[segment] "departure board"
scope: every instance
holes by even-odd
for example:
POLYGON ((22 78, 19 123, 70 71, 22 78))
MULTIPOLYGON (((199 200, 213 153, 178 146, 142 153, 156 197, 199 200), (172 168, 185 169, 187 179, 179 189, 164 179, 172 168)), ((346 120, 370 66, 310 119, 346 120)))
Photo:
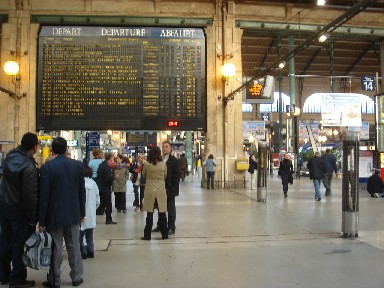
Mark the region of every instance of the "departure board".
POLYGON ((37 130, 169 130, 168 121, 178 121, 178 126, 174 130, 206 130, 206 89, 205 36, 203 30, 198 28, 125 27, 92 27, 42 26, 39 36, 38 74, 36 104, 37 130))

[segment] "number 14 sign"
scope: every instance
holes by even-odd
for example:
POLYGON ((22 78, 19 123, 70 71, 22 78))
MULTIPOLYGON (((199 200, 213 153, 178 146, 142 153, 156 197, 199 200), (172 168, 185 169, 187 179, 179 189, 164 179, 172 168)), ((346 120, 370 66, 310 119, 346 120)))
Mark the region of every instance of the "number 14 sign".
POLYGON ((375 77, 373 76, 362 76, 361 79, 361 86, 363 91, 375 91, 375 77))

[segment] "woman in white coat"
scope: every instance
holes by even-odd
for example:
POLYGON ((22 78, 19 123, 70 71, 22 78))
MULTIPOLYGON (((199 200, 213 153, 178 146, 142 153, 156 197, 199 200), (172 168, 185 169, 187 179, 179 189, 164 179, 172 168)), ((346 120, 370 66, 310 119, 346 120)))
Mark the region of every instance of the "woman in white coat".
POLYGON ((146 185, 144 198, 143 209, 147 212, 146 225, 144 231, 144 237, 140 238, 143 240, 151 240, 151 233, 153 222, 153 212, 156 200, 159 213, 159 227, 162 235, 162 239, 168 239, 167 219, 166 215, 167 207, 167 196, 165 186, 165 181, 167 173, 167 167, 164 161, 162 159, 160 147, 153 147, 148 154, 146 163, 143 167, 142 176, 146 178, 146 185))
POLYGON ((96 226, 96 210, 100 203, 99 191, 98 187, 96 183, 92 178, 92 169, 88 166, 84 166, 85 181, 86 195, 86 217, 85 222, 81 223, 80 230, 80 242, 81 254, 83 259, 90 258, 94 258, 94 252, 93 231, 96 226), (85 235, 86 244, 84 244, 84 237, 85 235))

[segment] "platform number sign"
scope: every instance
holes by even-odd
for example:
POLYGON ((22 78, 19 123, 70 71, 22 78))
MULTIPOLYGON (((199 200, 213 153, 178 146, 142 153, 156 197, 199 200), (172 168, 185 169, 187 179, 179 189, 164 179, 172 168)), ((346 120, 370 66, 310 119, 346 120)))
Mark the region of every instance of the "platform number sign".
POLYGON ((373 76, 362 76, 361 79, 361 86, 363 91, 374 91, 375 89, 375 77, 373 76))
POLYGON ((270 113, 261 113, 262 119, 260 120, 265 121, 270 121, 270 113))

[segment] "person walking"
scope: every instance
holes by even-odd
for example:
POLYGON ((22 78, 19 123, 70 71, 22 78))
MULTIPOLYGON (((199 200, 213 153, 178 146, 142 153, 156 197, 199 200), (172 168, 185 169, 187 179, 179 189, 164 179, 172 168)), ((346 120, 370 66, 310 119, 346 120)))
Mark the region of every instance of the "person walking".
POLYGON ((52 259, 49 271, 47 277, 47 281, 43 282, 43 286, 48 287, 59 287, 61 283, 61 272, 63 239, 64 237, 70 269, 70 275, 73 286, 78 286, 82 284, 83 266, 79 243, 80 233, 79 224, 85 220, 85 209, 86 195, 83 166, 82 162, 66 157, 67 141, 61 137, 57 137, 52 142, 52 146, 53 152, 58 155, 52 160, 43 165, 41 169, 39 209, 39 230, 45 229, 51 234, 53 239, 52 252, 52 259))
POLYGON ((117 210, 117 212, 121 212, 126 213, 126 182, 128 179, 129 175, 129 171, 127 165, 127 163, 123 162, 124 156, 120 154, 118 154, 116 158, 117 164, 114 170, 114 174, 113 189, 115 196, 115 207, 117 210))
POLYGON ((144 165, 144 156, 140 155, 139 155, 136 162, 135 163, 131 165, 130 171, 132 174, 132 180, 134 192, 135 199, 134 200, 133 206, 135 207, 134 210, 135 212, 139 210, 143 211, 143 201, 145 189, 146 180, 144 176, 143 177, 142 172, 144 165))
POLYGON ((283 159, 280 163, 278 174, 281 178, 283 187, 284 198, 287 198, 288 188, 289 184, 293 185, 293 176, 292 176, 294 172, 292 162, 288 154, 285 154, 283 159))
POLYGON ((22 260, 22 256, 24 251, 24 243, 35 230, 38 219, 38 188, 39 178, 37 166, 33 156, 38 151, 38 137, 34 134, 29 132, 24 134, 21 141, 21 145, 9 152, 6 157, 3 164, 3 177, 0 188, 0 284, 3 285, 9 283, 9 287, 31 287, 35 285, 35 281, 31 280, 27 280, 27 270, 22 260))
POLYGON ((143 209, 147 212, 146 221, 146 225, 144 229, 144 237, 140 238, 143 240, 151 240, 151 231, 153 224, 153 213, 155 202, 157 203, 159 218, 158 226, 162 235, 162 239, 168 239, 167 219, 166 215, 167 205, 167 196, 164 182, 167 176, 167 168, 161 156, 161 152, 160 148, 156 146, 151 149, 148 154, 147 161, 143 168, 142 173, 146 180, 146 188, 143 209))
POLYGON ((112 220, 112 204, 111 199, 112 187, 114 179, 113 168, 115 167, 114 160, 114 155, 109 152, 105 154, 105 160, 99 166, 98 171, 97 182, 99 186, 100 200, 100 205, 98 210, 105 211, 106 217, 105 224, 116 224, 118 223, 112 220))
POLYGON ((252 153, 249 158, 249 167, 248 172, 250 173, 251 177, 251 190, 256 188, 256 175, 255 171, 257 168, 257 163, 255 157, 256 156, 252 153))
POLYGON ((320 186, 321 179, 323 179, 325 169, 324 166, 324 162, 320 157, 320 153, 316 152, 314 156, 309 160, 307 164, 307 168, 309 169, 310 175, 310 179, 313 180, 315 191, 315 200, 320 201, 321 201, 320 186))
POLYGON ((80 230, 80 247, 81 251, 82 259, 94 258, 94 249, 93 232, 96 225, 96 209, 100 203, 99 191, 98 187, 96 183, 92 178, 92 169, 88 166, 84 166, 84 177, 86 193, 86 217, 85 222, 81 223, 80 230), (84 245, 84 236, 85 238, 86 245, 84 245))
POLYGON ((187 157, 186 159, 185 153, 182 153, 179 160, 180 165, 180 169, 181 177, 182 181, 185 181, 185 178, 187 174, 188 166, 187 157))
POLYGON ((333 172, 337 173, 337 167, 336 160, 335 156, 331 154, 331 150, 328 148, 323 156, 321 157, 324 162, 324 169, 323 184, 326 190, 325 193, 326 196, 330 196, 332 193, 331 185, 333 176, 333 172))
POLYGON ((207 182, 207 189, 210 189, 210 185, 212 190, 214 190, 214 174, 215 174, 214 170, 214 166, 216 166, 216 162, 214 159, 213 153, 208 156, 208 158, 205 162, 204 160, 203 166, 206 166, 207 182))

